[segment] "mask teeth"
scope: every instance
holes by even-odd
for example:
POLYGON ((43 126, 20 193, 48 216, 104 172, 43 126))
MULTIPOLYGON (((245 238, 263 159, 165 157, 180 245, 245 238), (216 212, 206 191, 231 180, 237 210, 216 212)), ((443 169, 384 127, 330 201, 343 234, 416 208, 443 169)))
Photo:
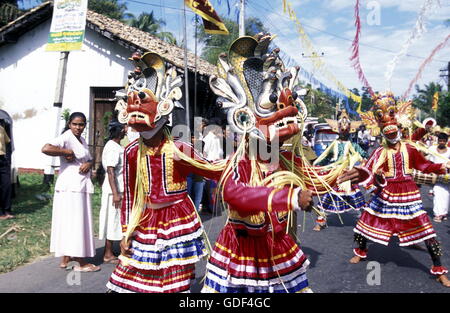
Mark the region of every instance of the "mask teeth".
POLYGON ((277 129, 282 129, 287 128, 289 124, 298 124, 297 118, 295 117, 286 117, 278 121, 274 124, 276 128, 277 129))
POLYGON ((398 131, 397 136, 396 138, 392 139, 387 138, 383 133, 383 136, 388 142, 392 144, 396 144, 399 140, 400 142, 401 137, 401 133, 402 132, 398 131))

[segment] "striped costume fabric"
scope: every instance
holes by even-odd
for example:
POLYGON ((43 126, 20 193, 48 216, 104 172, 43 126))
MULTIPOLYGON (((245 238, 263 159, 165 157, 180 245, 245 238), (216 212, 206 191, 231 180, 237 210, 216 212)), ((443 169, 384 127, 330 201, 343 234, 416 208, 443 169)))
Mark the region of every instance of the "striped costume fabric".
MULTIPOLYGON (((175 157, 174 145, 190 157, 193 153, 192 147, 178 141, 173 142, 165 138, 158 147, 147 147, 137 139, 125 148, 124 161, 124 197, 121 212, 121 220, 123 233, 127 231, 132 215, 138 178, 145 196, 143 212, 138 224, 133 230, 130 241, 132 253, 130 257, 120 255, 120 263, 112 274, 107 286, 111 291, 122 292, 176 292, 189 291, 190 283, 194 276, 194 264, 207 255, 207 248, 203 236, 204 230, 194 206, 187 193, 186 184, 186 177, 191 173, 217 180, 221 170, 199 169, 175 157)), ((198 158, 198 162, 208 164, 205 160, 198 158)))
POLYGON ((242 236, 236 235, 236 231, 231 224, 227 224, 217 240, 212 253, 208 261, 206 279, 202 292, 229 293, 290 293, 311 292, 306 275, 306 270, 310 263, 299 247, 289 235, 282 232, 274 235, 270 232, 257 236, 242 236))
POLYGON ((203 229, 194 210, 192 203, 188 197, 183 201, 162 209, 147 209, 143 220, 133 233, 131 244, 133 252, 131 259, 120 255, 121 261, 113 273, 107 285, 109 289, 118 292, 175 292, 188 291, 191 281, 194 277, 194 264, 208 254, 202 235, 203 229))
MULTIPOLYGON (((415 244, 437 236, 427 214, 423 207, 420 192, 413 178, 413 168, 427 173, 434 172, 438 174, 441 170, 441 166, 428 161, 414 147, 402 142, 398 151, 381 147, 374 151, 366 166, 371 173, 376 163, 380 164, 384 174, 383 182, 375 189, 375 193, 368 206, 364 210, 354 229, 355 233, 359 234, 375 242, 388 245, 391 236, 398 236, 401 247, 415 244), (383 152, 385 156, 384 162, 379 162, 379 158, 383 157, 383 152)), ((373 178, 367 185, 377 185, 373 178)))
POLYGON ((195 267, 193 264, 188 266, 172 266, 172 267, 159 270, 137 270, 132 267, 119 264, 111 276, 110 280, 107 285, 109 289, 118 292, 129 293, 133 292, 148 293, 179 292, 188 292, 190 288, 190 283, 194 276, 195 267))
POLYGON ((320 199, 320 207, 324 210, 331 213, 343 213, 352 210, 359 210, 366 207, 366 202, 362 193, 359 188, 353 188, 353 185, 350 194, 336 189, 330 192, 323 195, 320 199))
POLYGON ((391 218, 381 218, 364 211, 357 224, 354 231, 373 241, 387 246, 391 237, 394 235, 398 236, 400 246, 406 246, 418 243, 436 236, 434 229, 426 213, 414 218, 408 220, 391 218))

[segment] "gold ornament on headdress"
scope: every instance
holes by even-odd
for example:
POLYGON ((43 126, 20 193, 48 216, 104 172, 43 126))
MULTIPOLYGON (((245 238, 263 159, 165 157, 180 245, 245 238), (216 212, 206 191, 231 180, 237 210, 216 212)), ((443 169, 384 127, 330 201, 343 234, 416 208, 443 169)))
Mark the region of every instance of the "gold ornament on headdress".
POLYGON ((331 128, 333 132, 339 133, 340 131, 340 125, 345 119, 349 124, 349 133, 353 133, 357 131, 357 130, 363 122, 361 121, 351 121, 346 109, 342 109, 341 112, 340 116, 338 120, 326 119, 325 120, 331 128))

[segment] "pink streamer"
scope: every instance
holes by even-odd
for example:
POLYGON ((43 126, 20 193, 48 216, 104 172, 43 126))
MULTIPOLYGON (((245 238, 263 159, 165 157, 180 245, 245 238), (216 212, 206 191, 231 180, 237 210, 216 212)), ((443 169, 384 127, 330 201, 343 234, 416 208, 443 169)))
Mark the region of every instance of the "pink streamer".
POLYGON ((368 90, 372 97, 374 95, 373 91, 364 73, 360 63, 359 50, 359 40, 361 29, 361 22, 359 12, 359 8, 360 4, 359 0, 356 0, 355 9, 355 21, 356 33, 352 45, 352 56, 349 58, 352 62, 352 66, 356 71, 359 79, 368 90))
POLYGON ((411 91, 414 85, 420 78, 424 69, 432 60, 435 54, 443 48, 444 48, 450 38, 450 33, 445 39, 445 40, 435 47, 432 52, 428 57, 421 65, 416 75, 412 81, 410 83, 408 88, 401 98, 406 99, 411 91))

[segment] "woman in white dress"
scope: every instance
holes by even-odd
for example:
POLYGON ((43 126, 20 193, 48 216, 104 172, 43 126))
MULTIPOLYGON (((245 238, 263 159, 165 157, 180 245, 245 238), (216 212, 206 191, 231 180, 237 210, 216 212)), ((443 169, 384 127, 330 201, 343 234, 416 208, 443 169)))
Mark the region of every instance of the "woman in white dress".
POLYGON ((84 257, 93 257, 95 253, 92 222, 91 195, 94 190, 91 180, 91 172, 92 162, 86 141, 81 135, 86 127, 86 116, 80 112, 74 112, 70 116, 64 132, 58 137, 48 143, 42 148, 42 152, 48 156, 60 156, 60 171, 56 182, 53 203, 50 251, 54 253, 56 257, 61 257, 60 267, 65 269, 70 261, 75 261, 79 264, 74 267, 74 271, 90 272, 97 271, 101 268, 86 262, 84 257))
POLYGON ((125 125, 113 120, 109 125, 109 139, 103 150, 102 157, 102 164, 106 174, 102 187, 102 193, 101 206, 99 218, 99 239, 105 239, 105 248, 103 257, 103 261, 107 263, 118 264, 118 258, 114 255, 112 247, 114 241, 118 241, 122 240, 122 227, 120 219, 120 212, 123 190, 123 159, 124 149, 120 144, 121 140, 126 136, 125 125))
MULTIPOLYGON (((450 204, 450 192, 448 184, 440 183, 436 183, 433 188, 434 200, 433 212, 434 216, 433 220, 436 222, 441 222, 447 219, 448 212, 450 204)), ((448 143, 448 134, 441 132, 438 136, 438 145, 430 147, 430 150, 436 154, 429 154, 428 159, 433 162, 441 164, 447 162, 450 157, 450 150, 447 145, 448 143), (441 157, 436 156, 440 155, 441 157)))

